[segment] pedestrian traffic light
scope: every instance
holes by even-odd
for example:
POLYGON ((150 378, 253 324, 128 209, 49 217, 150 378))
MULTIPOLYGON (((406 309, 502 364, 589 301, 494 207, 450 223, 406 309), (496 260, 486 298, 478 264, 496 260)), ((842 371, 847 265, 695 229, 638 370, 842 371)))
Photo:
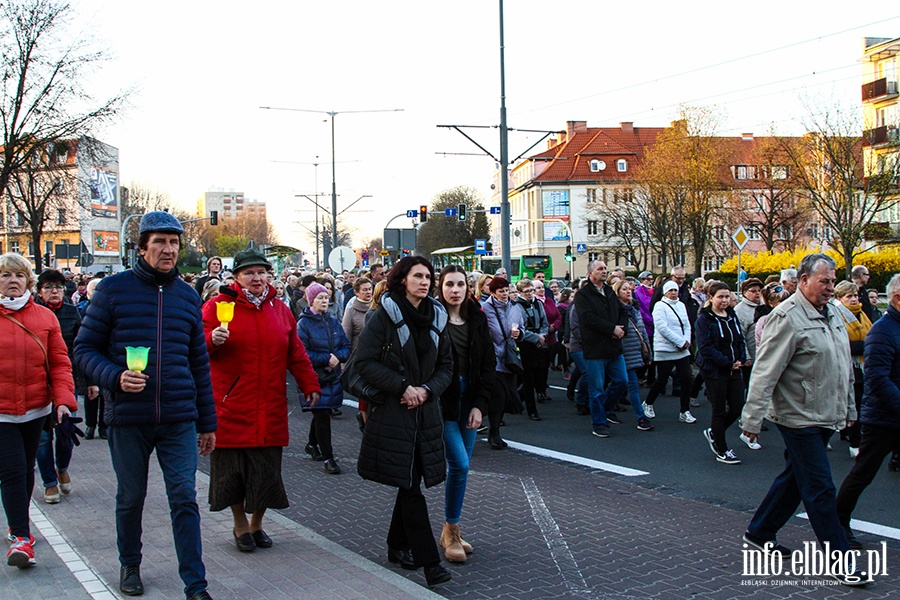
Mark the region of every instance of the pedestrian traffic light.
POLYGON ((421 205, 419 211, 419 219, 420 223, 424 223, 427 222, 428 218, 428 212, 427 214, 428 209, 427 205, 421 205))
POLYGON ((211 210, 210 213, 210 225, 214 226, 218 225, 218 212, 215 210, 211 210))
POLYGON ((568 262, 573 262, 577 259, 576 258, 572 253, 572 249, 571 245, 567 245, 566 247, 565 254, 565 261, 568 262))
POLYGON ((459 221, 466 221, 467 216, 466 211, 467 207, 465 203, 458 204, 458 210, 457 215, 459 221))

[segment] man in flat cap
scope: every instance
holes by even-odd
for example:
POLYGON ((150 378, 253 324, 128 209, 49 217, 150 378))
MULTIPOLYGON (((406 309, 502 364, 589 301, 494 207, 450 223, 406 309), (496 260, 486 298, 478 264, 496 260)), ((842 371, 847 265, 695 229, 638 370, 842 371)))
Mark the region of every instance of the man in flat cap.
POLYGON ((111 393, 105 408, 111 459, 117 476, 116 516, 117 540, 120 563, 120 591, 127 595, 141 595, 144 590, 140 575, 142 522, 150 455, 155 450, 166 485, 176 552, 186 597, 190 600, 209 600, 201 547, 200 520, 195 483, 198 449, 201 455, 209 454, 215 447, 216 416, 211 385, 209 361, 202 322, 200 298, 190 285, 181 280, 176 264, 184 227, 168 212, 156 211, 142 215, 138 248, 140 256, 133 269, 105 278, 97 287, 75 342, 75 362, 89 377, 111 393), (127 359, 127 347, 150 348, 140 366, 127 359))

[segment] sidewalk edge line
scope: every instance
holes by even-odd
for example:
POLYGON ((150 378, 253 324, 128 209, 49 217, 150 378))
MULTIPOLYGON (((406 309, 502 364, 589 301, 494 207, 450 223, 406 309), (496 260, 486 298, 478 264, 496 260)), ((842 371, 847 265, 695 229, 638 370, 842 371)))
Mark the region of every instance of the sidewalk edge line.
MULTIPOLYGON (((900 540, 900 529, 892 527, 857 519, 851 519, 851 528, 855 530, 880 536, 896 540, 900 540)), ((808 513, 803 512, 796 515, 799 518, 809 520, 808 513)))
POLYGON ((65 536, 53 523, 32 498, 30 502, 30 518, 35 527, 65 566, 73 575, 88 595, 95 600, 107 600, 120 598, 104 580, 85 559, 79 551, 69 543, 65 536), (89 585, 93 587, 98 584, 102 586, 103 590, 91 591, 89 585), (85 576, 84 571, 88 572, 93 576, 85 576), (69 554, 74 556, 63 556, 69 554))
POLYGON ((639 470, 569 454, 513 441, 505 437, 509 447, 540 456, 564 461, 594 469, 606 471, 625 476, 632 477, 649 475, 649 472, 639 470))

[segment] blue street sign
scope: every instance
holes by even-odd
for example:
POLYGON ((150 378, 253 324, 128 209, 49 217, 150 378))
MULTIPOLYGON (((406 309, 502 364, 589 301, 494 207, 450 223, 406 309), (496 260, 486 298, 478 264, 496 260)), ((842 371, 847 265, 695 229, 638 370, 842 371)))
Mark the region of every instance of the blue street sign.
POLYGON ((444 211, 444 215, 448 217, 452 217, 457 215, 457 209, 455 208, 446 208, 444 211))
POLYGON ((490 214, 493 215, 497 215, 501 214, 501 207, 497 206, 491 206, 490 209, 490 214))
POLYGON ((418 218, 419 214, 419 210, 413 209, 415 210, 407 210, 406 215, 407 217, 412 218, 418 218))
POLYGON ((580 243, 576 244, 576 252, 579 253, 585 253, 587 252, 587 248, 586 243, 580 243))
POLYGON ((487 252, 486 247, 487 239, 475 239, 474 249, 476 255, 485 255, 487 252))
POLYGON ((368 267, 369 265, 369 260, 367 259, 363 259, 361 262, 361 266, 364 267, 368 267))

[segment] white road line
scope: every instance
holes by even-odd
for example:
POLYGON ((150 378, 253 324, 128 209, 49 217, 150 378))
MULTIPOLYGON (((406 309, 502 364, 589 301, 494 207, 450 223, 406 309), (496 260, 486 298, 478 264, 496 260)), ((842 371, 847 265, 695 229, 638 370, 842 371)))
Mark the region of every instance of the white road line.
POLYGON ((525 477, 520 480, 535 521, 538 525, 549 549, 551 557, 556 565, 566 585, 572 593, 582 596, 590 595, 591 591, 588 587, 579 567, 566 542, 558 525, 547 507, 537 486, 532 477, 525 477))
POLYGON ((76 549, 66 541, 63 535, 32 500, 30 506, 30 519, 36 528, 93 600, 117 600, 118 596, 114 593, 100 577, 83 559, 76 549))
POLYGON ((511 448, 531 453, 536 455, 564 461, 594 469, 610 472, 630 477, 649 475, 649 472, 634 469, 570 454, 560 452, 526 444, 509 440, 505 438, 511 448))
MULTIPOLYGON (((893 539, 900 540, 900 529, 875 523, 855 519, 851 519, 851 527, 855 530, 893 539)), ((804 512, 796 515, 797 517, 809 520, 808 514, 804 512)))

